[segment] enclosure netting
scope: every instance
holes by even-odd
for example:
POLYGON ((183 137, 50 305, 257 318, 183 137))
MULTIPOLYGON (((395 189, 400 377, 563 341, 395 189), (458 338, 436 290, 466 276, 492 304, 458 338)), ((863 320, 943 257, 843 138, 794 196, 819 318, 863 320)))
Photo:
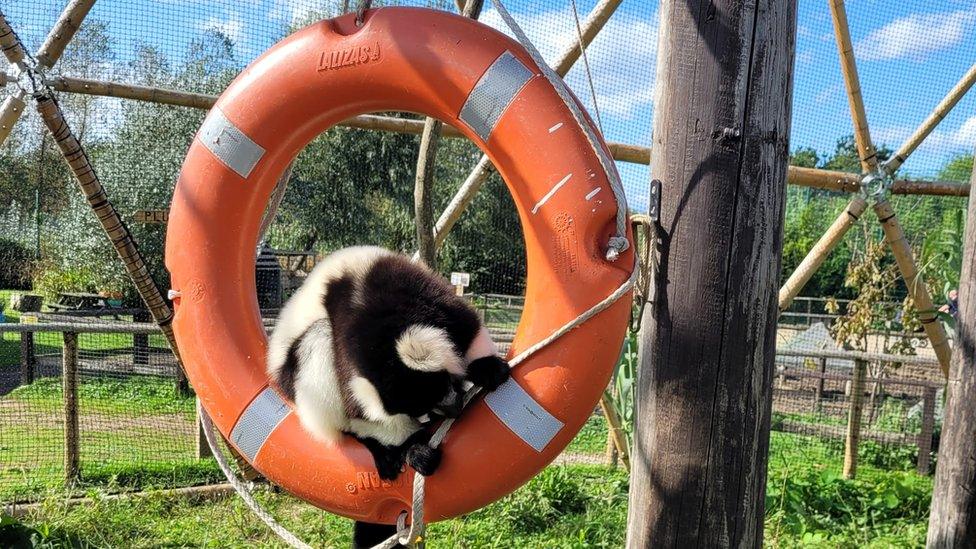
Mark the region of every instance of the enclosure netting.
MULTIPOLYGON (((798 452, 823 451, 824 461, 841 467, 853 360, 818 356, 826 349, 931 356, 906 298, 877 224, 868 216, 829 258, 781 320, 779 347, 793 352, 777 358, 771 462, 790 459, 798 452), (847 301, 864 295, 851 312, 847 301)), ((344 9, 341 0, 159 1, 99 0, 51 74, 217 95, 249 61, 295 29, 344 9)), ((321 255, 346 245, 372 243, 403 251, 414 251, 413 188, 419 136, 338 127, 317 138, 300 154, 283 203, 267 236, 261 302, 269 317, 321 255)), ((215 479, 210 460, 197 461, 192 398, 178 395, 173 387, 174 364, 158 334, 137 345, 132 334, 82 334, 79 347, 81 483, 129 486, 189 484, 215 479)), ((58 303, 66 292, 100 293, 127 308, 139 305, 131 284, 35 112, 30 108, 0 151, 0 287, 5 305, 11 290, 43 294, 46 303, 58 303)), ((961 3, 928 6, 852 1, 848 10, 868 118, 882 158, 891 154, 973 64, 976 10, 961 3)), ((162 260, 165 224, 143 222, 166 211, 184 154, 205 114, 203 110, 63 92, 59 97, 71 125, 84 143, 113 203, 127 222, 164 291, 168 283, 162 260)), ((0 500, 29 499, 62 482, 63 410, 60 378, 61 334, 41 331, 33 337, 33 379, 23 378, 25 358, 19 334, 3 333, 0 347, 0 500)), ((590 47, 566 80, 600 125, 607 141, 643 146, 650 145, 658 23, 656 2, 624 0, 590 47)), ((515 209, 500 179, 492 177, 460 220, 438 256, 439 271, 470 273, 469 293, 500 341, 509 340, 519 320, 526 273, 521 231, 515 209)), ((860 173, 829 10, 823 2, 800 0, 791 143, 793 165, 860 173)), ((869 404, 863 417, 863 443, 878 468, 914 468, 924 437, 939 429, 942 394, 930 395, 939 380, 938 368, 876 360, 868 365, 869 404)), ((939 306, 958 281, 965 198, 897 196, 892 199, 939 306)), ((976 94, 969 93, 898 172, 898 178, 968 182, 976 136, 976 94)), ((845 206, 849 194, 792 186, 788 186, 783 269, 785 278, 845 206)), ((577 40, 576 15, 570 0, 510 0, 506 4, 550 63, 577 40)), ((445 137, 437 156, 433 209, 439 214, 481 155, 465 140, 445 137)), ((67 2, 59 0, 0 1, 0 7, 31 52, 37 49, 67 2)), ((618 161, 631 210, 644 213, 648 209, 649 170, 646 164, 618 161)), ((71 312, 45 309, 36 320, 81 322, 71 312)), ((375 5, 405 4, 454 10, 453 2, 379 2, 375 5)), ((480 20, 504 31, 499 15, 487 6, 480 20)), ((578 18, 583 23, 597 2, 578 0, 578 18)), ((125 323, 132 317, 127 313, 101 320, 125 323)), ((8 309, 8 321, 24 320, 8 309)))

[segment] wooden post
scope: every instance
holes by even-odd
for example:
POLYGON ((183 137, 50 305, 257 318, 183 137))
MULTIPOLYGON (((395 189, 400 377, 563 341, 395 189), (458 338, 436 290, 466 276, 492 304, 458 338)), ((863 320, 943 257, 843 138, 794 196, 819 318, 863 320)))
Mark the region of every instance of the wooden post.
POLYGON ((819 359, 819 376, 816 383, 814 411, 815 413, 819 413, 822 409, 822 397, 824 389, 827 360, 826 356, 819 359))
POLYGON ((847 479, 853 479, 856 474, 858 455, 858 447, 860 439, 861 422, 863 413, 863 401, 867 362, 856 358, 850 388, 850 400, 849 413, 845 443, 845 452, 843 470, 843 476, 847 479))
POLYGON ((63 332, 62 381, 64 416, 64 454, 65 484, 70 485, 78 480, 80 470, 78 412, 77 385, 78 334, 73 332, 63 332))
MULTIPOLYGON (((149 363, 149 354, 150 350, 149 341, 149 335, 144 333, 133 333, 132 339, 133 341, 133 364, 146 365, 149 363)), ((149 322, 151 317, 148 311, 141 310, 133 315, 133 322, 149 322)))
POLYGON ((932 441, 935 424, 935 419, 936 389, 933 387, 925 387, 923 397, 922 418, 922 422, 917 444, 918 448, 917 467, 918 474, 923 475, 928 475, 930 467, 931 457, 932 441))
POLYGON ((760 547, 762 542, 777 308, 776 291, 780 270, 796 21, 796 1, 664 0, 661 5, 651 176, 662 186, 659 228, 660 265, 654 284, 654 307, 646 309, 643 324, 629 512, 627 547, 760 547))
POLYGON ((36 360, 34 337, 33 332, 21 332, 20 339, 21 385, 28 385, 34 382, 35 378, 36 360))
MULTIPOLYGON (((963 262, 959 291, 959 310, 957 318, 957 331, 947 386, 946 410, 940 441, 939 458, 937 463, 927 541, 929 548, 968 548, 976 546, 976 408, 973 404, 976 400, 976 266, 972 260, 976 255, 976 191, 971 190, 965 235, 963 257, 971 259, 963 262)), ((971 180, 971 187, 976 189, 976 172, 971 180)))

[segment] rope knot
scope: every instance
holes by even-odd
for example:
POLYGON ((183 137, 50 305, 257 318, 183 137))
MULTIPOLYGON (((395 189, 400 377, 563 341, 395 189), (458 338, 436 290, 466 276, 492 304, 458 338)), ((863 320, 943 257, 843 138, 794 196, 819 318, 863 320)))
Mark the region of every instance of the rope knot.
POLYGON ((609 238, 608 249, 606 253, 606 259, 611 262, 616 261, 623 252, 630 248, 629 240, 623 236, 614 236, 609 238))

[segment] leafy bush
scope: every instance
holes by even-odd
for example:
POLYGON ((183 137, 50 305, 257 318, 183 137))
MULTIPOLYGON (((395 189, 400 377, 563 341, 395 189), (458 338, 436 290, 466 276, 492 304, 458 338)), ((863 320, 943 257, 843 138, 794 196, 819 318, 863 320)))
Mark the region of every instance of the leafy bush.
POLYGON ((29 289, 33 264, 33 254, 19 243, 5 238, 0 238, 0 288, 11 289, 29 289))

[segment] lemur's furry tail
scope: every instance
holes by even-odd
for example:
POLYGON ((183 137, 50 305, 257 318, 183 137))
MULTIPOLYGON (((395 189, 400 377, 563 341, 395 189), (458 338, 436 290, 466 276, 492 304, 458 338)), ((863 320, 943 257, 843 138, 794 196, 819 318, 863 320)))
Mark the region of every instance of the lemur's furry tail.
POLYGON ((376 524, 356 521, 353 527, 353 538, 352 549, 369 549, 385 541, 397 532, 395 525, 376 524))

